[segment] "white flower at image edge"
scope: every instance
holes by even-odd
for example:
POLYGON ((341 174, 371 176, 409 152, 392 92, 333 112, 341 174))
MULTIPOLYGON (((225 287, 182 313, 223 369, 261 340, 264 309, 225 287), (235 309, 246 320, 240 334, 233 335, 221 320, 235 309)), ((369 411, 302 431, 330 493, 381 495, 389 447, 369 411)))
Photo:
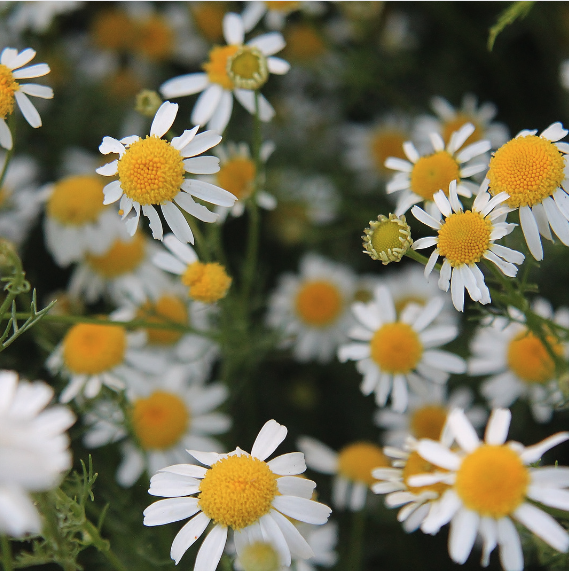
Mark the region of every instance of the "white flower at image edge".
POLYGON ((167 101, 159 108, 152 123, 149 136, 143 139, 137 136, 130 136, 119 140, 105 136, 99 148, 102 154, 117 153, 119 158, 97 169, 97 173, 106 176, 119 176, 104 187, 104 204, 111 204, 120 199, 120 210, 124 220, 134 208, 135 214, 125 221, 129 235, 134 235, 137 229, 141 211, 148 218, 153 237, 161 240, 163 236, 162 222, 156 208, 158 204, 167 223, 180 242, 194 242, 193 233, 180 208, 203 222, 214 222, 219 216, 193 200, 196 198, 220 206, 232 207, 236 199, 232 194, 217 186, 200 180, 185 178, 185 173, 200 174, 213 174, 219 170, 219 158, 211 156, 196 157, 221 141, 221 137, 211 130, 196 135, 199 126, 184 131, 182 135, 174 138, 169 142, 162 138, 170 129, 177 115, 178 105, 167 101))
POLYGON ((191 518, 176 535, 171 548, 171 557, 177 564, 190 546, 204 533, 210 522, 214 524, 198 551, 194 571, 212 571, 216 569, 225 548, 229 527, 233 528, 235 546, 239 557, 247 546, 265 536, 277 549, 282 565, 290 566, 292 558, 308 558, 313 556, 312 549, 288 517, 312 524, 325 524, 331 512, 329 507, 311 500, 315 483, 307 479, 296 477, 307 469, 302 452, 287 453, 265 462, 287 435, 287 428, 271 419, 263 426, 254 443, 250 454, 238 448, 227 454, 187 450, 194 458, 208 467, 185 464, 174 465, 160 471, 151 478, 149 494, 168 498, 154 503, 144 510, 144 524, 148 526, 160 525, 191 518), (236 477, 241 484, 235 487, 236 477))

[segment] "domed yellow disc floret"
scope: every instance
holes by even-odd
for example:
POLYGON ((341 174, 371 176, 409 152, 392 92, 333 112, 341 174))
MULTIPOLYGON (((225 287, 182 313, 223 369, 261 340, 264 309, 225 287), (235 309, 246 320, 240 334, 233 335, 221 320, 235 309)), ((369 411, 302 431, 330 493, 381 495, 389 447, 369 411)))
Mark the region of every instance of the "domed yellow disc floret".
POLYGON ((481 515, 498 519, 512 513, 523 502, 530 479, 528 470, 523 464, 517 453, 505 445, 482 445, 463 459, 462 463, 456 474, 455 490, 463 502, 466 508, 475 511, 481 515))
POLYGON ((413 192, 421 197, 425 200, 432 200, 435 193, 442 189, 448 196, 448 190, 450 182, 454 180, 460 181, 460 170, 459 165, 455 159, 446 151, 440 151, 433 154, 419 158, 413 167, 410 179, 410 187, 413 192))
POLYGON ((217 46, 213 47, 209 54, 209 61, 203 64, 202 67, 207 74, 210 82, 219 84, 223 88, 227 90, 232 90, 234 85, 227 72, 228 63, 228 59, 236 53, 240 46, 236 45, 230 45, 226 46, 217 46))
POLYGON ((424 474, 428 474, 436 472, 445 472, 447 471, 434 465, 422 458, 416 451, 412 451, 403 469, 403 481, 407 486, 410 492, 416 494, 420 494, 429 491, 441 495, 449 488, 449 485, 441 482, 424 486, 410 486, 409 479, 413 476, 424 474))
POLYGON ((298 316, 303 322, 312 327, 325 327, 336 321, 343 309, 343 302, 341 293, 336 285, 324 280, 314 280, 303 283, 297 293, 295 301, 295 309, 298 316))
MULTIPOLYGON (((162 295, 155 303, 149 302, 144 303, 137 311, 137 317, 153 323, 165 323, 172 322, 184 325, 188 325, 188 312, 186 304, 176 296, 168 295, 162 295)), ((150 344, 159 345, 170 345, 175 343, 185 334, 181 331, 153 328, 146 328, 147 339, 150 344)))
POLYGON ((62 224, 67 225, 79 226, 97 220, 100 213, 105 207, 103 204, 104 196, 103 192, 104 184, 99 177, 86 175, 80 176, 70 176, 61 180, 55 185, 52 193, 47 202, 47 214, 62 224))
POLYGON ((232 282, 232 278, 228 276, 223 266, 218 263, 210 263, 194 262, 188 266, 181 278, 182 283, 190 288, 189 295, 192 299, 205 303, 213 303, 225 297, 232 282))
POLYGON ((159 204, 170 201, 180 192, 180 188, 184 180, 185 169, 182 157, 179 151, 171 146, 169 142, 154 136, 148 136, 144 139, 140 139, 128 147, 118 162, 118 174, 121 186, 125 195, 142 205, 159 204))
POLYGON ((475 126, 475 129, 471 135, 465 141, 464 145, 471 144, 480 140, 482 137, 481 129, 477 120, 473 117, 464 113, 458 113, 451 119, 444 121, 442 131, 442 138, 447 145, 453 133, 457 131, 467 123, 470 123, 475 126))
POLYGON ((224 163, 221 167, 216 176, 218 185, 233 194, 239 201, 248 198, 251 194, 254 188, 253 184, 256 174, 255 164, 250 158, 242 157, 236 157, 224 163))
POLYGON ((67 333, 63 341, 63 359, 67 368, 74 374, 98 374, 112 369, 123 362, 127 344, 125 330, 121 326, 106 324, 93 324, 81 323, 72 327, 67 333))
POLYGON ((259 541, 256 541, 245 546, 239 558, 239 561, 244 571, 278 571, 283 568, 280 563, 280 558, 278 553, 271 543, 259 541))
POLYGON ((108 251, 104 254, 100 256, 89 254, 85 258, 88 265, 98 274, 107 279, 112 279, 131 272, 135 270, 141 263, 144 259, 145 253, 145 243, 143 234, 137 233, 128 243, 121 240, 116 240, 108 251))
POLYGON ((341 449, 338 456, 338 473, 351 481, 363 483, 369 486, 375 481, 371 474, 374 468, 390 466, 390 463, 383 453, 380 447, 372 443, 364 442, 355 442, 341 449))
POLYGON ((564 179, 565 158, 554 143, 543 137, 531 136, 518 137, 511 140, 498 149, 490 161, 487 177, 489 181, 489 190, 492 195, 496 195, 503 191, 507 192, 510 197, 506 204, 511 207, 516 208, 522 206, 533 206, 554 193, 564 179))
POLYGON ((249 89, 253 90, 259 88, 267 81, 269 72, 266 58, 260 50, 251 46, 240 46, 238 50, 227 59, 227 74, 230 79, 236 88, 249 89))
POLYGON ((423 347, 418 335, 409 324, 399 322, 384 324, 380 329, 375 332, 370 342, 371 358, 378 364, 382 371, 393 374, 405 374, 411 372, 417 365, 421 359, 423 352, 423 347))
POLYGON ((204 513, 218 524, 240 530, 252 524, 270 511, 272 501, 278 493, 276 476, 266 463, 247 454, 241 452, 242 456, 235 455, 224 458, 213 464, 201 482, 198 505, 204 513))
POLYGON ((439 405, 426 405, 415 410, 412 414, 410 420, 410 431, 413 436, 418 439, 427 438, 434 440, 439 440, 445 423, 447 418, 447 410, 443 407, 439 405))
POLYGON ((402 159, 407 159, 403 150, 403 145, 408 138, 403 132, 393 129, 379 129, 371 135, 370 144, 370 150, 376 169, 383 174, 387 174, 391 172, 384 164, 388 157, 394 157, 402 159))
POLYGON ((370 221, 369 228, 364 229, 363 244, 364 250, 372 259, 381 261, 385 266, 391 262, 399 262, 411 246, 413 242, 411 236, 410 227, 406 222, 405 215, 397 216, 394 214, 390 213, 388 218, 383 215, 379 215, 377 221, 370 221))
MULTIPOLYGON (((523 331, 515 337, 510 342, 507 349, 507 362, 510 369, 522 380, 529 383, 535 383, 542 384, 554 378, 555 374, 555 363, 541 340, 530 331, 523 331)), ((563 352, 563 346, 552 336, 548 336, 547 340, 552 349, 557 355, 562 356, 563 352)))
POLYGON ((16 82, 10 69, 4 65, 0 64, 0 118, 4 119, 13 112, 15 98, 14 97, 15 92, 19 89, 19 84, 16 82))
POLYGON ((438 232, 438 248, 441 256, 446 258, 452 267, 479 262, 485 252, 489 249, 492 223, 477 212, 466 211, 451 214, 444 222, 438 232))
POLYGON ((149 397, 137 399, 134 404, 132 415, 132 426, 140 445, 145 449, 165 450, 178 443, 189 427, 190 421, 190 413, 186 405, 177 395, 163 391, 155 391, 149 397))

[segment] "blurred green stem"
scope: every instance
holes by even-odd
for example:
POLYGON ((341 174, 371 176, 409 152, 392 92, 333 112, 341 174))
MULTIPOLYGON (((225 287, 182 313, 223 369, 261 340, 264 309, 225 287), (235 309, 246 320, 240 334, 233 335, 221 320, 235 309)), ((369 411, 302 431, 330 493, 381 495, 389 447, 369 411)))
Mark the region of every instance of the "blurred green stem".
MULTIPOLYGON (((2 188, 6 174, 7 174, 8 167, 10 163, 13 156, 14 148, 13 144, 11 149, 7 151, 4 163, 0 177, 0 189, 2 188)), ((14 131, 15 127, 14 120, 14 115, 10 114, 8 118, 8 126, 12 134, 12 138, 14 139, 14 131)))
POLYGON ((360 571, 362 565, 363 545, 365 526, 365 520, 366 512, 365 507, 357 511, 353 512, 352 517, 351 535, 350 548, 348 552, 348 560, 343 567, 345 569, 350 569, 350 571, 360 571))
POLYGON ((1 535, 2 561, 4 571, 13 571, 12 559, 12 555, 10 541, 6 535, 1 535))

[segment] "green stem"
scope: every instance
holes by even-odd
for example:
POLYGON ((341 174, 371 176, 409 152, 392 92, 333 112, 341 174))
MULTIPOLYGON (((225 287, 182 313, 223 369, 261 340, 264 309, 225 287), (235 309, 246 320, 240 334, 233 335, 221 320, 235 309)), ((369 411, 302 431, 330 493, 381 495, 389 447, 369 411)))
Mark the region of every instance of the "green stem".
MULTIPOLYGON (((2 188, 5 177, 14 152, 14 145, 12 145, 12 148, 7 151, 3 167, 0 176, 0 188, 2 188)), ((8 126, 12 134, 12 138, 14 139, 15 125, 14 119, 14 115, 12 113, 8 118, 8 126)))
POLYGON ((12 557, 11 546, 10 541, 6 535, 0 535, 1 540, 2 558, 2 563, 4 571, 13 571, 12 557))
POLYGON ((110 548, 107 542, 101 537, 97 528, 89 521, 85 521, 84 526, 85 532, 88 533, 92 540, 94 545, 116 571, 127 571, 127 567, 123 564, 114 552, 110 548))
MULTIPOLYGON (((426 266, 428 262, 429 258, 426 257, 411 248, 410 247, 404 255, 426 266)), ((436 269, 440 271, 442 265, 438 263, 434 265, 434 269, 436 269)))
POLYGON ((346 569, 350 569, 350 571, 360 571, 362 565, 365 524, 366 511, 364 506, 361 510, 353 512, 352 516, 351 537, 348 563, 343 567, 346 569))
POLYGON ((188 213, 180 209, 187 221, 194 236, 195 240, 195 247, 198 252, 200 258, 206 262, 210 261, 210 254, 207 241, 206 241, 202 232, 199 226, 194 218, 188 213))

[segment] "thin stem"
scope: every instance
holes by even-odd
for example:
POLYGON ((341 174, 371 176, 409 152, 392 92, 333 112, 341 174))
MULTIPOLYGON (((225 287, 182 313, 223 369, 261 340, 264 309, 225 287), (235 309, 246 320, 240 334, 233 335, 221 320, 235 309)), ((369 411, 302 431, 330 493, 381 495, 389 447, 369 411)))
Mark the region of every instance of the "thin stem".
MULTIPOLYGON (((410 247, 404 255, 426 266, 428 262, 429 258, 426 257, 411 248, 410 247)), ((442 266, 439 263, 435 264, 434 269, 436 269, 440 271, 440 270, 442 266)))
POLYGON ((362 565, 365 524, 366 511, 364 506, 361 510, 353 512, 352 517, 351 539, 350 543, 349 558, 345 567, 346 569, 350 569, 352 571, 360 571, 362 565))
POLYGON ((206 241, 202 232, 199 226, 196 222, 194 218, 189 214, 180 209, 187 221, 194 236, 195 240, 195 247, 198 252, 201 259, 207 262, 210 261, 210 254, 207 241, 206 241))
POLYGON ((2 552, 2 564, 4 571, 13 571, 12 556, 11 546, 10 541, 6 535, 1 535, 0 540, 2 552))

